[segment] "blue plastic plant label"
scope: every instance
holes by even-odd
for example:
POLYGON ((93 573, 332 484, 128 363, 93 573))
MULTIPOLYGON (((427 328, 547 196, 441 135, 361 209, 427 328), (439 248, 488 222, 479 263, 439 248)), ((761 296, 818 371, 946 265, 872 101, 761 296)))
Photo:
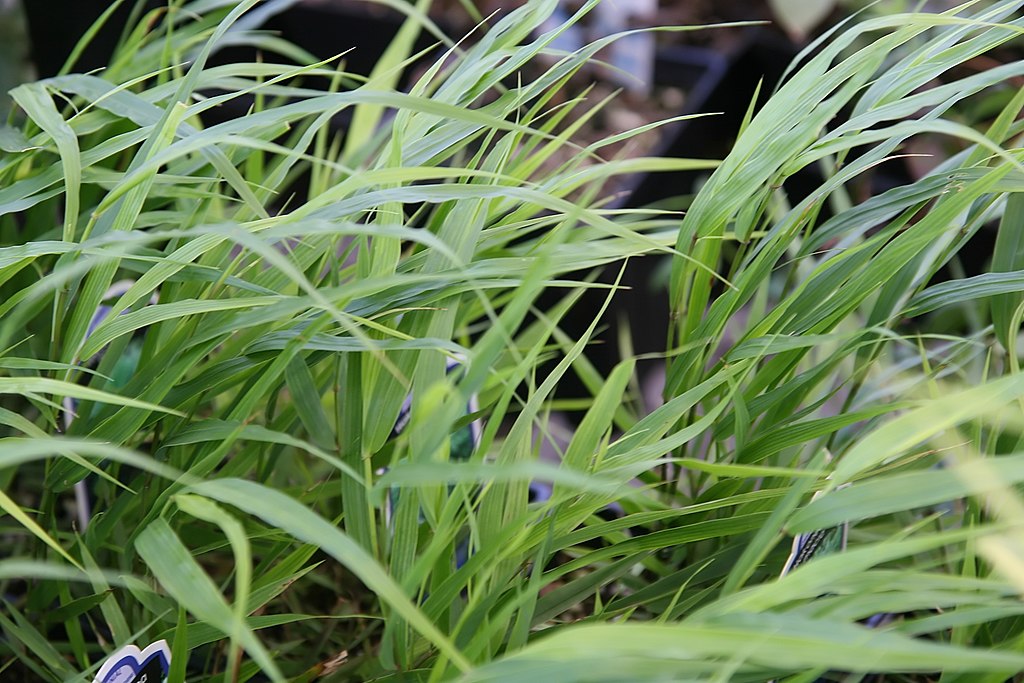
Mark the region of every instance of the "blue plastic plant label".
POLYGON ((164 639, 151 644, 141 651, 134 645, 128 645, 109 656, 97 673, 93 683, 164 683, 168 675, 170 664, 170 649, 164 639))

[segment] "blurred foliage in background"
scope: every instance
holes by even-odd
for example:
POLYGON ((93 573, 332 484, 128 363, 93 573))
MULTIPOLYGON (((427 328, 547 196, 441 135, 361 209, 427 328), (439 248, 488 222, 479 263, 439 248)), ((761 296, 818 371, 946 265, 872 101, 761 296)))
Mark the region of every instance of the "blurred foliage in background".
POLYGON ((0 0, 0 119, 6 119, 10 110, 11 102, 8 92, 14 87, 33 78, 33 72, 29 59, 28 29, 22 9, 20 0, 0 0))

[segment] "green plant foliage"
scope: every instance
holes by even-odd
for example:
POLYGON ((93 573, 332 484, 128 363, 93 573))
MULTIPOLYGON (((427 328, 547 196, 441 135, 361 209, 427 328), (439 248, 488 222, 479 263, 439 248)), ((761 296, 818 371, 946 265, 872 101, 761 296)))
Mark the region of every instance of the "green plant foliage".
POLYGON ((344 57, 321 62, 257 28, 268 12, 285 10, 289 2, 179 0, 138 18, 103 71, 63 75, 14 88, 12 125, 0 135, 0 679, 89 682, 105 655, 125 644, 167 639, 173 654, 171 681, 812 681, 831 672, 998 682, 1024 671, 1022 396, 1017 347, 1021 317, 1022 99, 1009 85, 1024 74, 1021 61, 969 73, 958 65, 1021 38, 1020 0, 871 18, 838 31, 803 54, 721 161, 602 157, 607 141, 580 148, 572 135, 602 104, 562 96, 565 84, 602 46, 566 55, 548 48, 563 27, 539 34, 556 2, 536 0, 492 19, 468 42, 455 44, 427 20, 428 3, 400 4, 407 22, 369 78, 346 73, 344 57), (645 414, 634 357, 602 376, 586 358, 601 317, 574 339, 561 323, 588 288, 610 305, 620 286, 600 284, 589 273, 655 255, 672 260, 664 404, 645 414), (685 214, 612 208, 604 186, 613 175, 702 168, 712 173, 685 214), (851 188, 899 154, 906 141, 928 136, 956 141, 960 149, 922 178, 854 203, 851 188), (572 372, 593 390, 557 461, 539 459, 541 437, 557 431, 555 389, 572 372), (972 235, 997 228, 997 252, 985 272, 937 282, 972 235), (781 575, 794 534, 835 527, 848 540, 781 575), (445 53, 404 90, 398 88, 420 31, 436 36, 445 53), (1005 95, 1000 113, 977 129, 952 114, 993 93, 1005 95), (826 170, 822 185, 800 200, 786 197, 783 181, 807 166, 826 170), (255 46, 264 59, 212 66, 209 57, 226 44, 255 46), (450 457, 453 444, 477 420, 482 428, 469 460, 450 457), (551 484, 550 498, 530 502, 531 481, 551 484), (864 622, 882 613, 896 616, 873 629, 864 622), (410 394, 408 424, 394 427, 410 394))

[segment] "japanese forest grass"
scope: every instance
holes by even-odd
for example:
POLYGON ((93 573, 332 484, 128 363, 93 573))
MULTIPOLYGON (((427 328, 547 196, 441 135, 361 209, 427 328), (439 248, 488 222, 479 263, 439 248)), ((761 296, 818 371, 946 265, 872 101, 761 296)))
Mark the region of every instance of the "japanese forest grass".
POLYGON ((190 3, 139 17, 104 70, 20 86, 0 159, 0 499, 4 540, 0 550, 0 679, 87 682, 105 655, 125 644, 169 640, 173 680, 506 681, 814 680, 829 671, 998 682, 1024 670, 1024 508, 1016 486, 1024 477, 1018 338, 1024 280, 1024 169, 1020 147, 1023 63, 975 72, 954 67, 1021 36, 1020 1, 967 6, 946 14, 900 14, 843 26, 797 60, 784 83, 748 119, 725 160, 602 159, 602 143, 581 149, 570 140, 602 103, 563 97, 563 85, 599 46, 569 56, 547 49, 556 32, 535 36, 554 3, 538 1, 488 21, 466 45, 455 46, 425 18, 426 3, 404 7, 410 19, 367 80, 344 72, 344 58, 321 63, 255 27, 288 2, 190 3), (584 353, 599 323, 572 339, 559 324, 588 288, 613 301, 616 289, 577 274, 645 255, 672 260, 664 405, 645 415, 633 357, 602 377, 584 353), (601 188, 615 174, 702 167, 710 174, 685 215, 615 209, 601 188), (918 180, 854 204, 847 189, 924 134, 959 142, 961 151, 918 180), (537 459, 561 377, 576 373, 594 393, 556 464, 537 459), (846 551, 813 559, 779 579, 793 534, 853 522, 846 551), (936 283, 934 277, 981 230, 997 230, 996 251, 985 273, 936 283), (418 30, 434 35, 448 51, 404 93, 396 86, 418 30), (480 419, 480 441, 469 462, 449 462, 449 435, 480 419), (823 184, 799 202, 781 190, 785 178, 810 165, 824 170, 823 184), (207 65, 218 44, 258 46, 260 62, 207 65), (87 528, 75 521, 74 484, 84 480, 94 509, 87 528), (89 329, 110 285, 124 280, 107 317, 89 329), (230 106, 246 114, 204 126, 201 113, 230 106), (532 480, 554 483, 549 500, 529 502, 532 480), (994 114, 973 127, 960 114, 981 103, 994 114), (126 377, 112 380, 133 344, 139 360, 126 377), (411 420, 399 435, 392 430, 410 392, 411 420), (859 623, 878 613, 899 615, 875 630, 859 623), (547 311, 535 304, 546 289, 562 295, 547 311), (343 137, 330 126, 347 116, 343 137))

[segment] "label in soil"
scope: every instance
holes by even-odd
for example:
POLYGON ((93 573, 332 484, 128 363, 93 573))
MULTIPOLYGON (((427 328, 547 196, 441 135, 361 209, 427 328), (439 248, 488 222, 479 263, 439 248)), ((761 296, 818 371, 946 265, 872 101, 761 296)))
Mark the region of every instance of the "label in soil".
POLYGON ((166 641, 161 640, 151 644, 141 651, 135 645, 128 645, 109 656, 99 670, 93 683, 164 683, 168 675, 170 663, 170 651, 166 641))

